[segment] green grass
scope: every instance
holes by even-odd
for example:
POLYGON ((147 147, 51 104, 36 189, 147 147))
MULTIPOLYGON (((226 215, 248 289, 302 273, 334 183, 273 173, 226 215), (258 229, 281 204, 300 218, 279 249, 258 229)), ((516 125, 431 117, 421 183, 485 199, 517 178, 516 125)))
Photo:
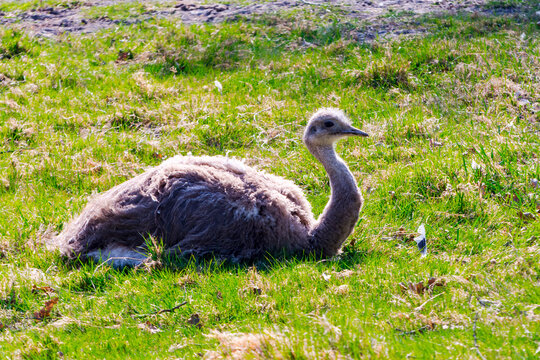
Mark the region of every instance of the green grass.
POLYGON ((78 7, 85 4, 88 0, 25 0, 19 1, 11 0, 7 0, 0 4, 0 11, 23 11, 36 10, 51 7, 56 8, 61 8, 70 9, 78 7))
POLYGON ((143 14, 147 11, 147 6, 143 3, 119 3, 114 5, 102 6, 97 6, 86 8, 83 12, 84 16, 91 19, 94 18, 107 17, 113 20, 123 20, 143 14))
POLYGON ((277 16, 263 16, 215 25, 186 25, 164 20, 111 28, 95 34, 62 36, 56 40, 37 38, 10 29, 0 29, 0 275, 0 354, 7 358, 41 359, 58 358, 191 358, 225 356, 245 358, 476 358, 533 358, 538 355, 540 327, 540 189, 532 179, 540 179, 539 31, 534 23, 498 17, 460 16, 421 19, 430 31, 425 37, 369 44, 356 44, 351 35, 362 26, 337 19, 322 23, 309 13, 294 12, 277 16), (198 259, 160 259, 158 245, 152 254, 162 264, 152 269, 119 270, 97 264, 69 262, 46 250, 44 245, 70 217, 76 215, 93 193, 103 191, 176 154, 229 154, 267 171, 292 179, 303 188, 318 215, 323 209, 330 191, 326 174, 299 141, 309 115, 321 106, 341 107, 371 138, 345 141, 337 147, 358 180, 366 198, 361 217, 341 256, 323 263, 314 259, 270 259, 251 266, 198 259), (429 255, 423 259, 410 238, 422 222, 426 225, 429 255), (34 319, 47 300, 60 298, 44 321, 34 319), (426 284, 431 276, 439 283, 421 291, 403 290, 399 284, 426 284), (187 301, 173 312, 151 314, 187 301), (222 94, 213 86, 216 79, 224 85, 222 94))
POLYGON ((487 1, 486 6, 487 8, 496 9, 509 9, 518 7, 522 5, 523 5, 524 1, 520 0, 489 0, 491 1, 487 1))

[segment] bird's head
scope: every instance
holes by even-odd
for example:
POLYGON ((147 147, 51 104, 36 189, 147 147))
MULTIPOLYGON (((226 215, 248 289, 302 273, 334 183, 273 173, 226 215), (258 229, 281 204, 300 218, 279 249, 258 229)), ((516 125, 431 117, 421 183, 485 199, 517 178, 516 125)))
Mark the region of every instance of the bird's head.
POLYGON ((354 136, 368 136, 368 134, 352 126, 351 122, 340 109, 324 108, 317 111, 310 119, 305 129, 303 139, 305 144, 309 146, 332 146, 337 141, 345 137, 354 136))

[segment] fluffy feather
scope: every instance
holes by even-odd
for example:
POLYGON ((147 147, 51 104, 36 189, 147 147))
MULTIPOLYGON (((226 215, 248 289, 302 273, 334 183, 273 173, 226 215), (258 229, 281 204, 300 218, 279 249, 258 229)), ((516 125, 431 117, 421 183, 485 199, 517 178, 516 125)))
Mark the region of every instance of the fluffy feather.
POLYGON ((115 261, 115 265, 137 265, 145 260, 145 235, 162 239, 167 251, 199 255, 211 254, 236 260, 250 260, 267 253, 275 254, 280 253, 316 252, 325 255, 335 255, 356 223, 362 200, 351 173, 341 159, 335 155, 333 148, 319 148, 317 139, 327 137, 333 140, 340 131, 346 131, 347 136, 356 131, 342 112, 334 109, 323 109, 315 113, 307 127, 322 129, 311 136, 306 129, 304 140, 312 153, 322 162, 329 174, 333 192, 331 201, 318 221, 313 218, 310 206, 299 187, 290 181, 249 167, 239 161, 219 156, 211 157, 176 156, 90 200, 80 215, 73 219, 55 240, 64 256, 91 258, 101 261, 115 261), (332 133, 324 133, 329 120, 336 123, 332 133))

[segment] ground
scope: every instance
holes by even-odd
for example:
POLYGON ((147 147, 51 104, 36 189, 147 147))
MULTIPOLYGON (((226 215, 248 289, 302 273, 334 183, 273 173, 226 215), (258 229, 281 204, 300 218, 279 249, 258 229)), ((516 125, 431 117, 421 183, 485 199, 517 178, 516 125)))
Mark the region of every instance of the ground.
POLYGON ((372 40, 377 37, 385 37, 403 34, 412 34, 425 31, 425 28, 414 26, 419 15, 428 14, 454 14, 458 12, 464 12, 476 14, 491 14, 495 12, 513 14, 522 12, 521 6, 492 7, 486 6, 486 0, 437 1, 429 0, 347 1, 316 1, 218 1, 214 2, 204 1, 185 1, 153 0, 143 2, 136 6, 128 6, 138 2, 131 0, 59 0, 43 4, 36 1, 26 0, 30 5, 25 9, 0 13, 0 24, 11 24, 43 36, 55 36, 68 32, 85 33, 92 32, 120 24, 131 24, 146 21, 151 18, 176 18, 187 24, 213 23, 233 20, 240 16, 246 16, 284 11, 309 9, 323 17, 330 12, 334 12, 344 19, 348 18, 363 21, 366 26, 357 36, 362 40, 372 40))
POLYGON ((149 359, 205 358, 209 359, 504 358, 537 358, 540 350, 540 25, 538 1, 381 1, 322 4, 318 1, 263 2, 239 1, 197 3, 60 0, 0 1, 0 284, 0 357, 19 359, 149 359), (117 269, 105 264, 68 260, 46 247, 67 221, 81 211, 88 199, 176 155, 221 155, 243 159, 248 164, 294 181, 301 187, 317 215, 324 209, 330 190, 326 174, 301 143, 301 134, 309 116, 321 106, 342 108, 357 127, 371 134, 368 138, 343 140, 336 148, 353 173, 366 199, 358 222, 339 256, 329 259, 284 257, 237 265, 214 258, 189 259, 164 256, 159 240, 147 238, 153 262, 136 269, 117 269), (414 239, 424 227, 428 253, 423 257, 414 239))

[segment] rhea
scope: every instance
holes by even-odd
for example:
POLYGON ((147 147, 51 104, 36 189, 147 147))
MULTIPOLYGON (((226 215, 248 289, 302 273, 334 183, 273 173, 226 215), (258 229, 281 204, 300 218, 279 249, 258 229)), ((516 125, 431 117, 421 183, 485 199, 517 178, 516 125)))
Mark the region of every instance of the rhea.
POLYGON ((113 263, 117 266, 136 266, 148 260, 148 236, 161 239, 166 253, 201 256, 210 255, 235 261, 254 260, 267 254, 273 255, 306 253, 324 257, 332 256, 338 253, 343 243, 353 230, 363 203, 363 198, 354 178, 347 165, 334 151, 337 140, 352 136, 368 136, 365 132, 355 128, 343 112, 336 109, 321 109, 312 116, 304 131, 303 140, 309 151, 325 168, 331 184, 331 197, 322 214, 315 220, 309 204, 300 188, 290 181, 252 168, 237 160, 219 156, 177 156, 91 199, 80 215, 74 218, 56 238, 56 243, 63 255, 113 263))

